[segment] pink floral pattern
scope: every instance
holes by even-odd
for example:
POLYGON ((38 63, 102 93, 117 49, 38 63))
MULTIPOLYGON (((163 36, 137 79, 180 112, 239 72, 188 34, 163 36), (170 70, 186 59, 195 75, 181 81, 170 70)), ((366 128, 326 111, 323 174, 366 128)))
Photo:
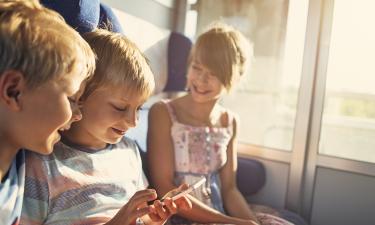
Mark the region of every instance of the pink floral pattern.
MULTIPOLYGON (((230 121, 228 127, 221 127, 193 126, 181 123, 177 119, 172 107, 167 100, 165 102, 172 121, 171 134, 174 146, 175 164, 175 181, 178 185, 183 182, 188 183, 193 183, 199 179, 203 175, 209 177, 217 177, 219 169, 227 162, 227 147, 233 135, 233 127, 230 121)), ((216 188, 216 197, 213 197, 214 193, 208 197, 204 192, 204 187, 200 189, 196 190, 192 193, 195 197, 211 207, 223 212, 222 203, 220 196, 220 183, 217 178, 208 180, 205 186, 215 192, 216 188)), ((257 218, 262 225, 293 225, 293 224, 279 217, 266 213, 262 213, 263 210, 255 210, 257 218)), ((195 224, 197 223, 175 222, 171 222, 174 224, 195 224)), ((269 207, 262 207, 266 209, 269 207)))

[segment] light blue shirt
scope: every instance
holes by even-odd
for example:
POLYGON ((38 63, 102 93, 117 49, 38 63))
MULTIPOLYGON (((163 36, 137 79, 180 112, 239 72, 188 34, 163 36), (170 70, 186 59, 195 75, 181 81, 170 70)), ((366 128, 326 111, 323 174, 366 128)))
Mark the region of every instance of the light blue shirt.
POLYGON ((98 150, 93 150, 77 146, 64 140, 56 144, 54 151, 51 155, 45 156, 33 153, 27 154, 26 159, 26 179, 25 196, 21 224, 31 225, 36 224, 95 224, 104 223, 110 220, 118 211, 122 207, 127 203, 134 193, 147 187, 148 183, 143 173, 140 155, 136 144, 131 140, 124 137, 119 143, 107 146, 106 148, 98 150))
POLYGON ((12 163, 8 172, 7 178, 0 184, 0 218, 1 224, 8 225, 14 225, 18 224, 21 214, 22 205, 24 192, 25 176, 25 155, 24 150, 19 151, 16 156, 16 157, 12 163))

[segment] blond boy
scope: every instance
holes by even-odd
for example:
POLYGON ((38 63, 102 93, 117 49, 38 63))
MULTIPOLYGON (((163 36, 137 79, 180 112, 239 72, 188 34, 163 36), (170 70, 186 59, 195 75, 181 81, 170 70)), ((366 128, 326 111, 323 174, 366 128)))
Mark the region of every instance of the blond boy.
POLYGON ((60 138, 59 130, 67 129, 72 121, 81 119, 81 117, 74 98, 83 80, 94 71, 95 61, 94 55, 88 44, 54 12, 43 7, 36 1, 14 1, 0 1, 0 153, 0 218, 1 224, 18 224, 21 212, 25 180, 24 151, 19 149, 26 148, 41 154, 48 154, 52 152, 53 146, 60 138))
POLYGON ((163 224, 171 214, 176 213, 178 208, 190 208, 190 203, 185 197, 175 201, 166 199, 164 208, 159 200, 147 208, 146 202, 156 198, 156 191, 147 189, 148 183, 143 172, 139 152, 135 143, 124 136, 128 129, 136 126, 138 119, 138 111, 153 91, 154 87, 153 75, 144 57, 137 47, 122 35, 102 30, 98 30, 83 35, 98 56, 96 70, 92 79, 87 83, 86 88, 81 98, 82 102, 82 120, 72 124, 71 129, 63 133, 63 138, 55 147, 54 152, 48 156, 44 156, 37 154, 28 154, 26 163, 27 167, 27 182, 22 220, 22 224, 119 224, 134 224, 137 218, 138 222, 142 221, 147 224, 163 224))

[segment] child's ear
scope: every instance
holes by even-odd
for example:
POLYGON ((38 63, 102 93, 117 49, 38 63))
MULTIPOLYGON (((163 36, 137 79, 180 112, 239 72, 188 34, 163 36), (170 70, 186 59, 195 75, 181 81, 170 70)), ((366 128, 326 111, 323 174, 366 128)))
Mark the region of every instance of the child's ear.
POLYGON ((4 73, 0 75, 0 101, 4 103, 7 107, 11 109, 11 110, 18 111, 21 109, 20 102, 20 98, 26 86, 26 82, 24 77, 22 73, 17 71, 11 70, 3 72, 4 73))

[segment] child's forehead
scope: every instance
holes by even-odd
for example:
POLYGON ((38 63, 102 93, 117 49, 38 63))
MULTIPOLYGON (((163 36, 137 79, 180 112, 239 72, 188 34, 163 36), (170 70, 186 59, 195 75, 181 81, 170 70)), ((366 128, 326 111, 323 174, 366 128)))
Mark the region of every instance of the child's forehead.
POLYGON ((196 66, 198 66, 202 69, 212 72, 214 71, 207 65, 200 60, 198 59, 193 59, 192 63, 196 66))
POLYGON ((98 88, 99 91, 107 93, 105 94, 111 96, 118 98, 120 100, 128 102, 133 101, 131 100, 145 101, 149 98, 148 94, 147 94, 140 90, 136 90, 136 89, 131 87, 131 85, 127 85, 123 84, 125 85, 103 85, 102 87, 98 88))
POLYGON ((213 61, 213 57, 211 57, 206 53, 202 51, 196 50, 192 58, 192 62, 196 63, 208 68, 209 66, 208 67, 209 62, 213 61))

